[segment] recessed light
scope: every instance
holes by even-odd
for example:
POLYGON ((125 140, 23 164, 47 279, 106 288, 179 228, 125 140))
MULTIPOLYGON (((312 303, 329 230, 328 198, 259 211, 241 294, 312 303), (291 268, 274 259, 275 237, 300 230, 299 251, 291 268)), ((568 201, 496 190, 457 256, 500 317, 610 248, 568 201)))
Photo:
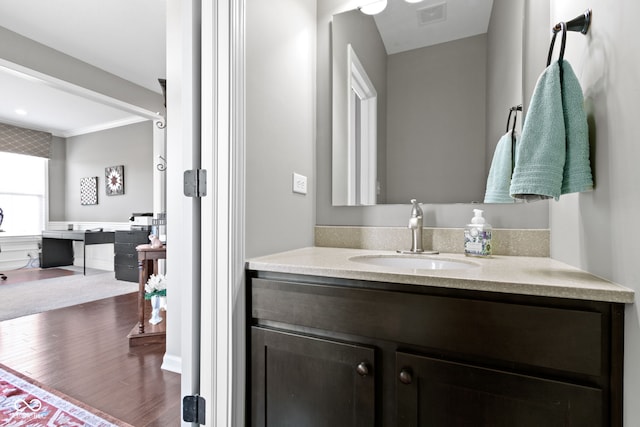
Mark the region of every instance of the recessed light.
POLYGON ((21 115, 26 115, 29 113, 25 110, 20 108, 14 110, 16 114, 21 115))
POLYGON ((423 1, 424 0, 405 0, 405 2, 410 3, 419 3, 423 1))
POLYGON ((367 15, 374 15, 378 14, 384 10, 386 8, 387 4, 387 0, 378 0, 364 6, 361 6, 359 9, 361 12, 367 15))

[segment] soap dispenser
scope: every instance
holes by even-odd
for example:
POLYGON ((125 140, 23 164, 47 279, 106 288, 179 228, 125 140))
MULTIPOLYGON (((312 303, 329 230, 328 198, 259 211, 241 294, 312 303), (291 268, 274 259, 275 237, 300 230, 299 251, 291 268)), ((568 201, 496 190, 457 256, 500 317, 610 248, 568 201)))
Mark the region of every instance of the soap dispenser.
POLYGON ((465 255, 469 256, 484 257, 491 257, 491 250, 492 228, 490 224, 485 223, 485 219, 483 216, 483 210, 477 209, 473 209, 474 216, 471 220, 471 223, 466 226, 464 233, 464 247, 465 255))

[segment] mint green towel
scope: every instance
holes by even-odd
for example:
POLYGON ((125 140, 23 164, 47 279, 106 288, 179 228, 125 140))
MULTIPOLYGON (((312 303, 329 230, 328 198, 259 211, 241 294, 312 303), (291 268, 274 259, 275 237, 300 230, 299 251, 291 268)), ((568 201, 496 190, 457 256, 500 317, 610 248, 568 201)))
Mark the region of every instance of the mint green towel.
POLYGON ((562 65, 562 88, 560 84, 560 63, 556 61, 545 69, 536 85, 524 124, 521 138, 516 150, 516 163, 511 183, 510 192, 511 196, 519 199, 534 200, 554 197, 557 200, 561 194, 585 191, 593 189, 593 182, 590 164, 588 125, 581 86, 570 64, 564 59, 562 65))
MULTIPOLYGON (((511 130, 501 137, 497 144, 491 165, 487 181, 484 203, 514 203, 516 200, 511 197, 509 192, 510 188, 512 171, 512 132, 511 130)), ((517 132, 515 138, 517 144, 517 132)))
POLYGON ((593 190, 593 182, 590 161, 589 135, 587 117, 584 108, 584 101, 581 86, 570 64, 565 60, 563 64, 563 94, 562 98, 566 136, 566 158, 564 166, 563 179, 561 194, 565 194, 593 190))
POLYGON ((510 195, 515 198, 527 200, 543 199, 552 197, 558 199, 561 193, 565 160, 565 128, 560 81, 560 64, 556 61, 546 68, 538 79, 525 119, 521 136, 516 148, 516 162, 510 188, 510 195))

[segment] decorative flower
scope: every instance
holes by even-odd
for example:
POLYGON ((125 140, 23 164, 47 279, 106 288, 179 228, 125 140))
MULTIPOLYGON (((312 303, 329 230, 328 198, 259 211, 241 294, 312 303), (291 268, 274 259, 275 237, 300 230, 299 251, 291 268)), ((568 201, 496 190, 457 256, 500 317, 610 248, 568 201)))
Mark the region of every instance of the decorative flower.
POLYGON ((151 299, 152 296, 166 296, 166 277, 162 274, 152 274, 145 285, 145 299, 151 299))

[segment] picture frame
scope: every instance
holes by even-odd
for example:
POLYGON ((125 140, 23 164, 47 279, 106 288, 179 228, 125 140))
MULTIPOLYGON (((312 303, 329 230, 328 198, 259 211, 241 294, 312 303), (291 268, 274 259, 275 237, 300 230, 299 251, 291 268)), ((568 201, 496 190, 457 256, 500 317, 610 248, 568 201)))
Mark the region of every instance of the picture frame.
POLYGON ((118 165, 116 166, 112 166, 105 168, 105 188, 107 196, 120 195, 124 194, 124 165, 118 165))
POLYGON ((95 177, 87 177, 81 178, 80 183, 80 199, 81 205, 98 205, 98 176, 95 177))

